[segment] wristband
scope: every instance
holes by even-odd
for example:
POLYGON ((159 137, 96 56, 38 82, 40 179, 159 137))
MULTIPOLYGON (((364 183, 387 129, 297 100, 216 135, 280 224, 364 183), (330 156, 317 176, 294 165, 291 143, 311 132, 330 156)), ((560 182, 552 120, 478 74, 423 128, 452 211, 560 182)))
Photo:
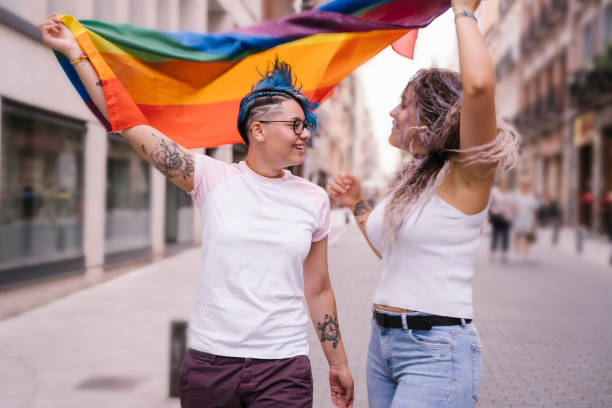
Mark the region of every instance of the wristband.
POLYGON ((477 18, 471 13, 470 13, 464 9, 459 13, 455 15, 454 19, 456 20, 461 17, 467 17, 472 19, 477 22, 477 18))
POLYGON ((88 59, 88 57, 84 55, 82 56, 72 60, 70 60, 70 63, 73 65, 75 65, 79 63, 88 59))

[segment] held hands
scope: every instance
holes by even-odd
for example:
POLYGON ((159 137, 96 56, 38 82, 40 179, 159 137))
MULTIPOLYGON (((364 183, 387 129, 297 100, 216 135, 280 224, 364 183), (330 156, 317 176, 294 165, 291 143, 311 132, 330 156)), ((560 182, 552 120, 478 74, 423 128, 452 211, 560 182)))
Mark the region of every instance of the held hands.
POLYGON ((362 191, 360 181, 353 174, 346 172, 341 172, 328 184, 328 190, 332 198, 342 205, 351 208, 362 199, 362 191))
POLYGON ((60 18, 53 14, 39 25, 40 30, 44 44, 72 59, 79 57, 82 53, 80 47, 71 31, 64 25, 62 23, 60 18))
POLYGON ((331 395, 331 399, 334 406, 341 408, 352 408, 354 397, 354 383, 352 375, 347 364, 339 366, 330 366, 329 377, 331 395))
POLYGON ((474 14, 479 5, 482 0, 451 0, 451 5, 455 14, 456 14, 464 10, 472 14, 474 14))

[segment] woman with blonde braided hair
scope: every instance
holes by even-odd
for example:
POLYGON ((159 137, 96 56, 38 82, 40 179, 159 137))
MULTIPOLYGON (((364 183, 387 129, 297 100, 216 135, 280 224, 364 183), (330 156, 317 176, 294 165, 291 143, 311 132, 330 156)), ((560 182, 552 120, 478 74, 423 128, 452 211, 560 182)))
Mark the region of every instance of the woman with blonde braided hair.
POLYGON ((495 110, 495 73, 474 14, 480 0, 452 0, 459 50, 460 74, 444 69, 423 69, 412 78, 401 95, 401 103, 392 110, 393 126, 389 139, 391 145, 410 153, 409 158, 394 175, 385 198, 373 211, 362 197, 359 179, 348 173, 339 173, 329 186, 330 195, 341 204, 350 207, 364 236, 374 251, 382 260, 380 281, 375 294, 367 369, 370 408, 425 407, 470 407, 475 405, 479 394, 482 369, 481 347, 473 319, 471 278, 473 274, 481 227, 487 217, 490 194, 496 175, 511 168, 518 159, 518 136, 503 122, 497 120, 495 110))

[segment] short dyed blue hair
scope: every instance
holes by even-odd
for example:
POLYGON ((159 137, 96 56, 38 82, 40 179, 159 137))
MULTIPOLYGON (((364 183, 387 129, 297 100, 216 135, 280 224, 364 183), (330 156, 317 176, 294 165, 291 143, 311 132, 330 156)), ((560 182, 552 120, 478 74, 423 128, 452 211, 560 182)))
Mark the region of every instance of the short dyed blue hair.
POLYGON ((243 97, 240 103, 237 125, 239 133, 246 144, 249 145, 247 124, 250 118, 252 109, 256 107, 268 105, 273 105, 278 103, 278 96, 288 99, 294 99, 301 107, 305 116, 305 121, 313 124, 312 133, 316 131, 317 117, 313 110, 317 108, 320 104, 312 103, 301 91, 301 87, 297 87, 297 79, 293 78, 291 67, 288 63, 281 61, 276 57, 273 67, 268 69, 259 81, 254 85, 249 93, 243 97))

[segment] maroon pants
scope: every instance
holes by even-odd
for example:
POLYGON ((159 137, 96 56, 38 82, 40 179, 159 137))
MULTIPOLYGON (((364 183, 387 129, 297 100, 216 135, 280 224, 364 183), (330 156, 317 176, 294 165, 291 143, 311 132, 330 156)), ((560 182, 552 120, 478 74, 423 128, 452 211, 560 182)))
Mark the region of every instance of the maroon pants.
POLYGON ((311 408, 313 395, 312 374, 308 356, 298 356, 290 358, 272 360, 216 356, 211 354, 189 349, 179 371, 179 393, 182 408, 280 408, 311 408))

